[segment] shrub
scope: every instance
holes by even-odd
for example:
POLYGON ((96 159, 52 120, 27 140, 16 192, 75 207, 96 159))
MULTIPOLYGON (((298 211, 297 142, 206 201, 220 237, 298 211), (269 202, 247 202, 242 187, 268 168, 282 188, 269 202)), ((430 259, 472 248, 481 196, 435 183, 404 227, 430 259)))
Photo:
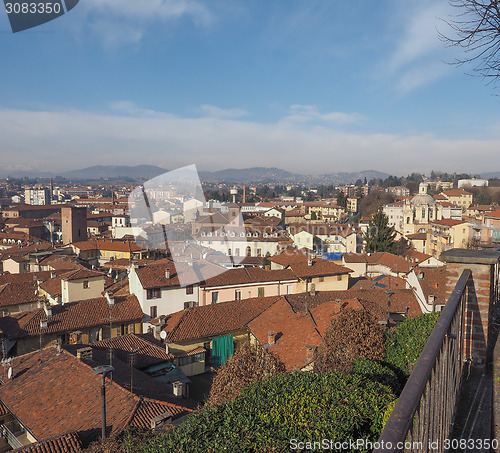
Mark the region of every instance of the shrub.
POLYGON ((369 312, 362 310, 347 309, 334 316, 328 325, 316 354, 314 370, 319 373, 331 370, 337 370, 347 372, 351 370, 356 359, 361 358, 377 361, 384 359, 384 334, 383 329, 369 312))
POLYGON ((389 387, 370 380, 365 376, 356 373, 346 374, 340 372, 320 373, 297 372, 279 375, 248 386, 238 398, 215 407, 207 406, 173 431, 148 443, 144 448, 144 452, 212 452, 229 451, 233 452, 252 451, 262 452, 277 451, 289 451, 291 446, 290 439, 307 442, 329 439, 335 441, 346 441, 363 438, 375 441, 381 432, 383 416, 389 403, 395 399, 389 387))
POLYGON ((252 345, 247 340, 226 363, 219 368, 213 382, 208 400, 208 404, 213 405, 217 405, 228 400, 233 399, 241 393, 242 388, 247 386, 252 383, 263 379, 268 376, 272 376, 276 374, 285 372, 285 366, 278 358, 271 353, 267 351, 259 345, 252 345))
POLYGON ((406 320, 391 331, 387 332, 386 347, 386 362, 400 370, 406 378, 410 375, 439 317, 439 313, 431 313, 418 316, 418 317, 406 320))
POLYGON ((365 376, 371 380, 382 384, 391 388, 391 389, 395 395, 399 395, 402 389, 402 388, 398 374, 389 366, 383 363, 376 362, 363 358, 355 360, 352 372, 365 376))

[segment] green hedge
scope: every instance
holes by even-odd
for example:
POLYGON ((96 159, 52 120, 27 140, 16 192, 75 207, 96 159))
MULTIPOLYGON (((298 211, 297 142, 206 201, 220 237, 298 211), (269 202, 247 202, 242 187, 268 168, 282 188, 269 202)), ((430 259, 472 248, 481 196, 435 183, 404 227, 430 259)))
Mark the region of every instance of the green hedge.
POLYGON ((145 445, 144 452, 199 452, 290 451, 290 438, 305 442, 320 441, 327 439, 342 441, 363 438, 375 441, 381 432, 383 417, 389 403, 395 398, 390 388, 372 380, 360 373, 344 374, 340 372, 320 373, 299 372, 277 376, 247 387, 239 397, 232 401, 216 407, 205 407, 173 431, 145 445))
POLYGON ((386 362, 396 368, 407 378, 411 373, 439 317, 439 313, 422 314, 415 318, 407 319, 393 330, 387 333, 386 344, 386 362))

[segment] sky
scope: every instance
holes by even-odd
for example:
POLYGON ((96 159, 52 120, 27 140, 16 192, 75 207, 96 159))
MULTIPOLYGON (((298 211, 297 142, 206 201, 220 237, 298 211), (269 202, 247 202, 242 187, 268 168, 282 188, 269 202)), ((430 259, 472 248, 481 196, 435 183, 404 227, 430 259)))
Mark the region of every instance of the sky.
POLYGON ((457 11, 442 0, 401 1, 279 0, 82 0, 73 10, 51 22, 29 30, 12 34, 6 12, 0 8, 0 170, 63 171, 98 165, 157 165, 170 170, 195 163, 200 170, 256 167, 276 167, 303 174, 317 174, 374 169, 401 176, 417 171, 429 174, 431 170, 476 173, 500 170, 500 88, 472 75, 474 67, 450 65, 460 54, 439 40, 438 31, 447 32, 446 20, 457 11))

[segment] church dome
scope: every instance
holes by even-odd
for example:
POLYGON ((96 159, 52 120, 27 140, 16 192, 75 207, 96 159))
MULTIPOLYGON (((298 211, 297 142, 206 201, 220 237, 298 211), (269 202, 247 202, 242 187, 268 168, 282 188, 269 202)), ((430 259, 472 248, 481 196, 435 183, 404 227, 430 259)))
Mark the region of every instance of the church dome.
POLYGON ((413 198, 410 203, 413 206, 436 206, 437 204, 433 197, 426 193, 420 193, 413 197, 413 198))

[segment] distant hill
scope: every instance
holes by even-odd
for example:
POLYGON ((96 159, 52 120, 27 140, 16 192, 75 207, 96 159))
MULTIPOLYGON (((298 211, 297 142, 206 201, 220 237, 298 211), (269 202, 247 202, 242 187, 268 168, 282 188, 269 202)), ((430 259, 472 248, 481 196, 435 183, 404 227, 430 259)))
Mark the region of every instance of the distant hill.
POLYGON ((496 171, 498 172, 492 172, 482 173, 480 176, 485 179, 495 179, 500 178, 500 171, 496 171))
POLYGON ((155 166, 148 165, 130 166, 106 166, 100 165, 77 170, 64 172, 59 175, 69 179, 77 178, 78 179, 89 179, 112 178, 118 178, 123 177, 137 179, 146 179, 153 178, 168 171, 168 170, 155 166))
MULTIPOLYGON (((358 180, 378 178, 385 179, 390 175, 374 170, 368 170, 357 172, 341 172, 319 175, 303 175, 290 172, 274 167, 253 167, 244 169, 227 169, 213 172, 205 171, 198 172, 203 182, 210 182, 236 184, 246 183, 265 184, 300 184, 309 185, 332 184, 345 184, 354 183, 358 180)), ((69 179, 96 180, 103 178, 113 179, 122 178, 130 178, 136 180, 148 180, 169 171, 160 167, 150 165, 128 166, 111 166, 99 165, 76 170, 61 172, 55 172, 13 171, 9 172, 0 170, 0 178, 10 177, 49 178, 59 176, 69 179)))
POLYGON ((258 182, 262 183, 267 182, 281 183, 286 182, 293 182, 305 178, 303 175, 299 175, 283 170, 277 168, 253 167, 254 168, 240 169, 229 169, 213 172, 203 171, 199 172, 200 177, 203 181, 212 182, 229 182, 231 183, 258 182))

